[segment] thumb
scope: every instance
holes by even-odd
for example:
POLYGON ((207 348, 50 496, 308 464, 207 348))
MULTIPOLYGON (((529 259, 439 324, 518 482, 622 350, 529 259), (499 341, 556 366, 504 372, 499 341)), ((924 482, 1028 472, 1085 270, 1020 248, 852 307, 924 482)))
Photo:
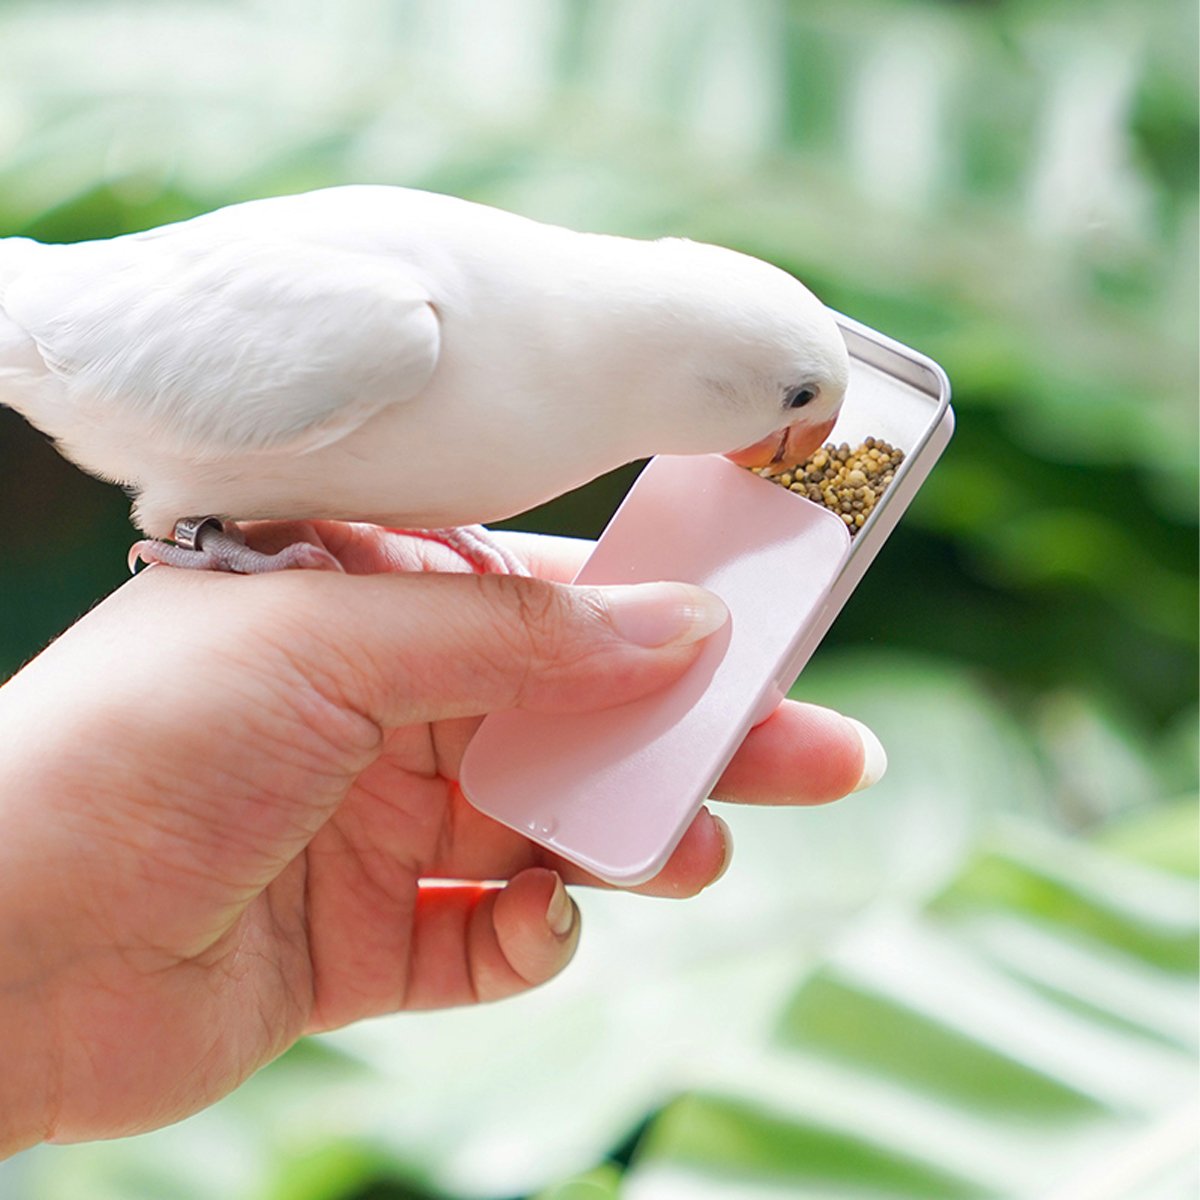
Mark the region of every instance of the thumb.
POLYGON ((672 682, 696 659, 703 639, 727 623, 728 611, 715 595, 692 585, 670 582, 603 587, 577 587, 512 576, 437 574, 371 577, 291 572, 263 578, 275 588, 293 590, 296 596, 271 600, 271 611, 297 627, 293 655, 300 670, 337 687, 344 702, 385 728, 444 718, 470 716, 511 708, 561 712, 598 709, 634 699, 672 682))

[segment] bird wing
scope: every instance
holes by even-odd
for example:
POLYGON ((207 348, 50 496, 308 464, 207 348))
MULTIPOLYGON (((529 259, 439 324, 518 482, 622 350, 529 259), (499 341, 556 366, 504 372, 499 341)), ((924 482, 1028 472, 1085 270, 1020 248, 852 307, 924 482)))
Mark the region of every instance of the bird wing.
POLYGON ((65 385, 54 392, 67 411, 43 414, 50 429, 102 422, 190 461, 214 460, 248 452, 304 453, 343 437, 385 406, 417 396, 432 375, 439 353, 439 324, 427 290, 405 261, 356 249, 263 236, 214 238, 185 224, 111 241, 43 248, 57 252, 10 281, 3 294, 4 311, 34 342, 48 371, 65 385))

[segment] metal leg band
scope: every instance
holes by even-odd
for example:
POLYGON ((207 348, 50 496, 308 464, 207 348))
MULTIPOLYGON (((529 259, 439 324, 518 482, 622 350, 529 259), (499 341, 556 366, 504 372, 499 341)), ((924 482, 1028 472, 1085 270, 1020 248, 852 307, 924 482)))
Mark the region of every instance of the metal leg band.
POLYGON ((176 544, 190 550, 200 550, 199 539, 203 531, 211 529, 217 532, 224 532, 224 523, 219 519, 213 516, 182 518, 176 524, 174 530, 174 540, 176 544))

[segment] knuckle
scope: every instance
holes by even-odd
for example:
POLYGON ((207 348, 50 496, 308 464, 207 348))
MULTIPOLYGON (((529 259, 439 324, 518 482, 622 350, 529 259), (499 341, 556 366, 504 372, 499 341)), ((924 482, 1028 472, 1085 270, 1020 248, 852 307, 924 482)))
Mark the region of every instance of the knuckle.
POLYGON ((565 589, 545 581, 509 576, 480 576, 480 584, 499 594, 500 616, 496 623, 498 657, 502 656, 512 683, 515 705, 521 704, 533 686, 551 679, 577 661, 583 654, 578 628, 580 615, 573 598, 565 589), (519 670, 513 675, 512 666, 519 663, 519 670))
POLYGON ((528 637, 531 651, 536 653, 540 647, 553 640, 560 634, 564 617, 562 600, 555 587, 536 581, 506 576, 515 602, 519 623, 528 637))

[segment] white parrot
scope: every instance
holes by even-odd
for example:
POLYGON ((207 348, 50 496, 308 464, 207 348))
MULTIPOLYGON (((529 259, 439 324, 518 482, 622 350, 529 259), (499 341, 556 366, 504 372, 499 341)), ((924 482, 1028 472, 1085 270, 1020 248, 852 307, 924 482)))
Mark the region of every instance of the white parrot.
MULTIPOLYGON (((741 465, 795 464, 815 450, 831 430, 848 382, 848 353, 832 316, 802 284, 781 269, 724 248, 677 239, 648 241, 574 232, 445 195, 387 186, 347 186, 244 203, 142 233, 64 246, 0 238, 0 399, 53 439, 65 457, 135 495, 134 521, 151 538, 133 549, 142 559, 250 572, 294 566, 337 566, 322 550, 299 544, 270 557, 247 549, 230 520, 331 518, 431 530, 509 517, 634 459, 656 454, 727 453, 741 465)), ((476 561, 492 552, 469 530, 447 536, 476 561)))

